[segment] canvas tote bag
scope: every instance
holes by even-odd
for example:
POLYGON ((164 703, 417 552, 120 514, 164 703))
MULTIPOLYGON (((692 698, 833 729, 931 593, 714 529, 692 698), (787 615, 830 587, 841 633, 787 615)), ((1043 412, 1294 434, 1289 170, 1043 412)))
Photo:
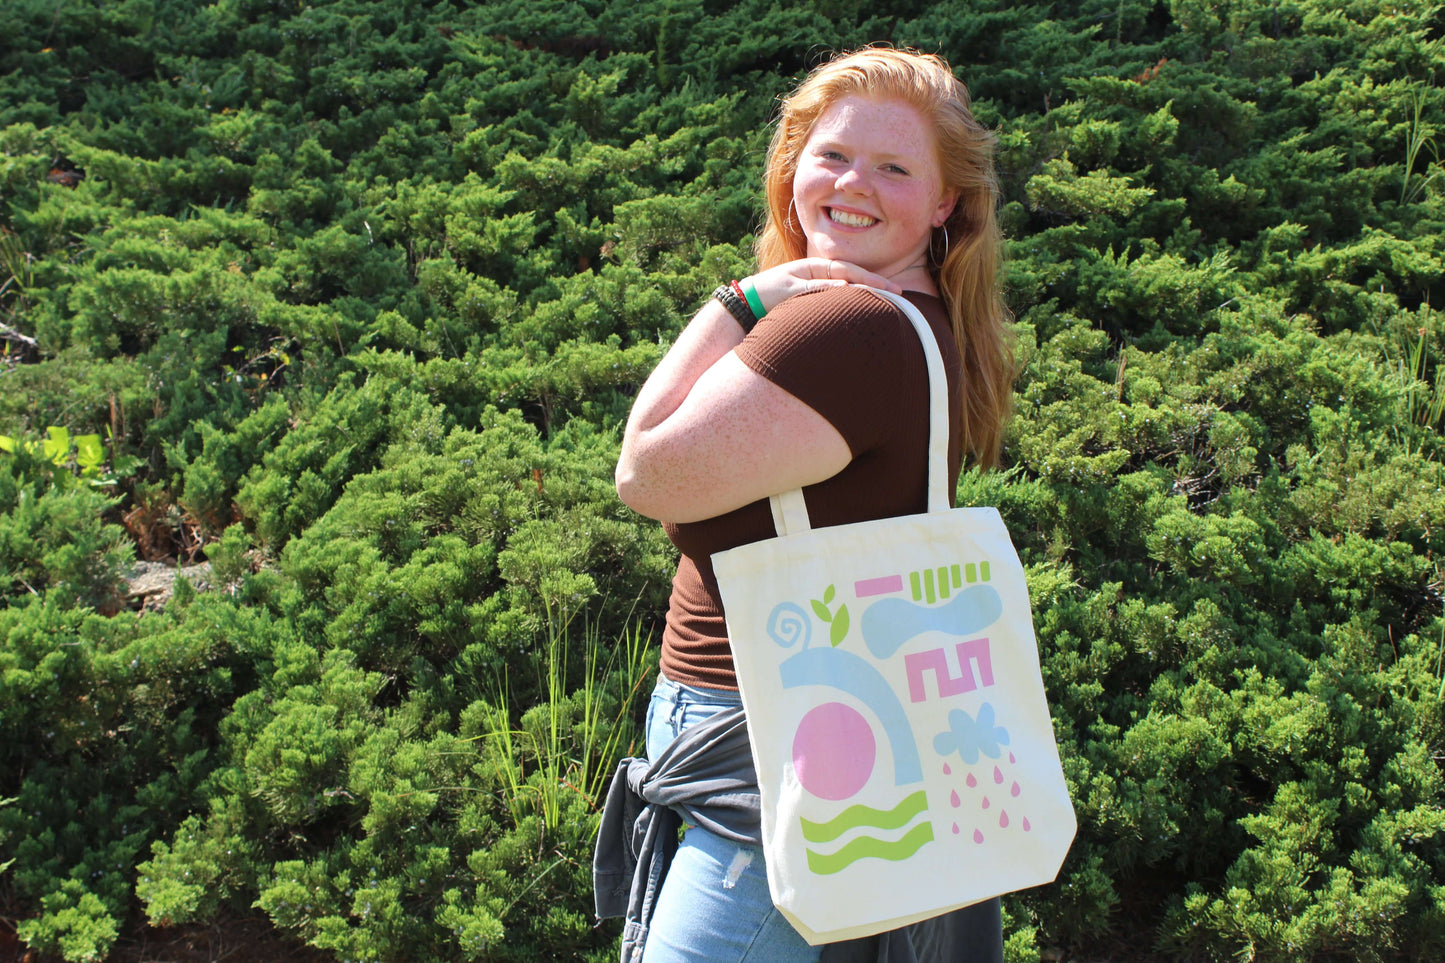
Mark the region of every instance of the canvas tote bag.
POLYGON ((924 342, 932 402, 926 513, 811 530, 801 489, 772 498, 778 536, 713 555, 746 714, 762 803, 762 833, 772 900, 813 945, 878 933, 1055 878, 1075 834, 1076 821, 1059 760, 1042 682, 1024 572, 995 508, 950 508, 947 487, 947 382, 941 356, 928 323, 905 298, 876 291, 906 313, 924 342))

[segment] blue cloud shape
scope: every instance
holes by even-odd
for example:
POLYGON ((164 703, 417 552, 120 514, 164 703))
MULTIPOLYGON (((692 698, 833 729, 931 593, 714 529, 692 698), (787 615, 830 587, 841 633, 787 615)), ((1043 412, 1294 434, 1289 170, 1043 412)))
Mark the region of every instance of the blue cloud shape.
POLYGON ((956 752, 967 765, 977 764, 981 754, 994 759, 1000 758, 1002 754, 1001 746, 1009 745, 1009 735, 1005 728, 995 725, 995 712, 990 703, 984 703, 979 709, 976 720, 962 709, 952 709, 948 715, 949 729, 935 736, 933 743, 936 752, 945 757, 956 752))

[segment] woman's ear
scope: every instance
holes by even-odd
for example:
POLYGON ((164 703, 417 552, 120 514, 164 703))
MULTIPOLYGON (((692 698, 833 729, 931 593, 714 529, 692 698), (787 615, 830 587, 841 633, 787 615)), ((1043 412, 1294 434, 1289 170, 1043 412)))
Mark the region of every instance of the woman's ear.
POLYGON ((942 196, 931 223, 935 228, 943 225, 951 216, 958 200, 958 190, 949 189, 944 192, 942 196))

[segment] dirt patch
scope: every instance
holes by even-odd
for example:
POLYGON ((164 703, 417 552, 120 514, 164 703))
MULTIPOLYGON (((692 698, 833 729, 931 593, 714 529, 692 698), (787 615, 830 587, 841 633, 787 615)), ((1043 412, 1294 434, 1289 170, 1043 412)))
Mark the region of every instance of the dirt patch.
POLYGON ((145 611, 158 611, 164 608, 172 596, 177 579, 184 577, 197 591, 205 591, 213 587, 211 581, 211 567, 209 561, 187 566, 176 566, 160 561, 138 561, 125 574, 127 586, 127 602, 129 609, 145 611))

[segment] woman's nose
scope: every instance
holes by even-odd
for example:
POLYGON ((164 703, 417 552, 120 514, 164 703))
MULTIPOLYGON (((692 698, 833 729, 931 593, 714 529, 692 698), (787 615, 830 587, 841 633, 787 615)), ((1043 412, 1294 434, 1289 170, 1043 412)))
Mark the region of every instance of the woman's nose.
POLYGON ((835 182, 836 189, 852 193, 867 194, 871 189, 871 183, 863 171, 855 166, 851 166, 839 175, 835 182))

